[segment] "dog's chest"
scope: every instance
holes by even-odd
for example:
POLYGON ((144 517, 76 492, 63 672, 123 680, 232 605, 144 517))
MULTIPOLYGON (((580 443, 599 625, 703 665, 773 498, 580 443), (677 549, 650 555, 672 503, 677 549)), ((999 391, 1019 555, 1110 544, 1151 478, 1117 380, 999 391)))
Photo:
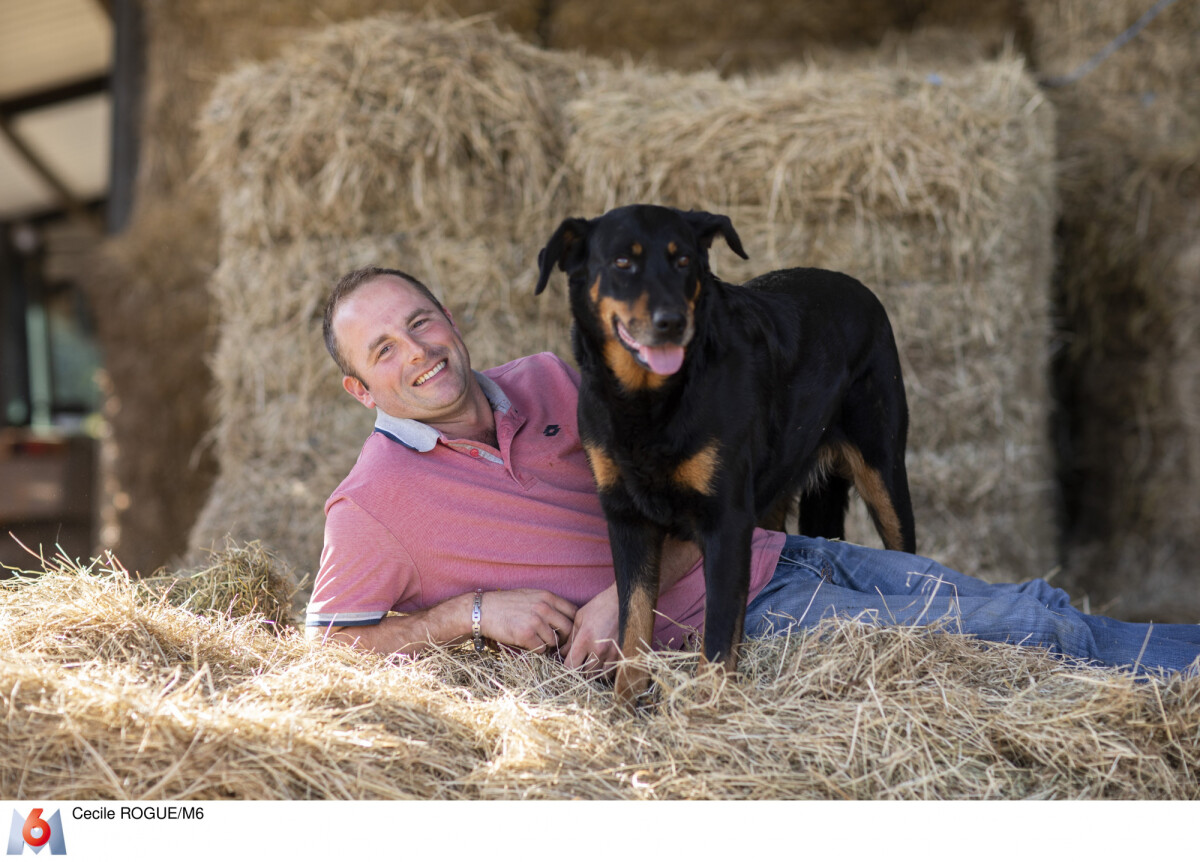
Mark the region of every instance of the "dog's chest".
POLYGON ((712 406, 686 398, 676 401, 615 402, 590 392, 580 400, 580 430, 603 502, 610 512, 622 508, 679 531, 711 509, 722 490, 729 456, 719 442, 718 421, 708 414, 712 406), (697 433, 697 428, 708 429, 710 433, 697 433))
POLYGON ((710 496, 715 492, 721 459, 720 448, 715 441, 683 451, 671 448, 634 448, 617 451, 617 459, 624 482, 635 493, 651 495, 663 495, 675 498, 688 493, 710 496))
POLYGON ((599 462, 603 464, 597 473, 598 486, 608 505, 632 508, 643 516, 674 529, 689 529, 711 506, 720 484, 721 454, 715 442, 683 451, 674 448, 650 445, 612 446, 593 460, 593 467, 599 462))

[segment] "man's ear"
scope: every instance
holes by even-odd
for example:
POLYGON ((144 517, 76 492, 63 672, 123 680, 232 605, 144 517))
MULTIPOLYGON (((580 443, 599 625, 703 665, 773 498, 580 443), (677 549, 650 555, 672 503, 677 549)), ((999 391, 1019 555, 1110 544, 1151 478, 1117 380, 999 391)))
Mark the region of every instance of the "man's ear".
POLYGON ((582 261, 586 252, 589 222, 581 218, 568 218, 561 223, 545 246, 538 254, 539 276, 534 295, 540 294, 545 288, 555 265, 567 272, 582 261))
POLYGON ((439 304, 439 307, 441 311, 450 323, 455 333, 461 337, 461 333, 449 309, 444 306, 439 304))
POLYGON ((679 212, 688 223, 697 239, 706 250, 710 249, 715 236, 720 233, 730 248, 743 259, 748 259, 738 235, 734 229, 731 220, 725 215, 709 213, 704 211, 679 212))
POLYGON ((347 375, 343 377, 342 382, 343 388, 356 400, 368 408, 374 408, 376 405, 371 395, 363 383, 356 377, 347 375))

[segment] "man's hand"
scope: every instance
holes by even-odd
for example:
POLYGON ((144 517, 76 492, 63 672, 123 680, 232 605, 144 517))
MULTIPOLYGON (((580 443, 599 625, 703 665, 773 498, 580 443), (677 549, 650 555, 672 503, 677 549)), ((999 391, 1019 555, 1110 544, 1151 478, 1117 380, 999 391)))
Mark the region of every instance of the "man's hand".
POLYGON ((618 602, 617 589, 615 583, 577 610, 574 619, 574 628, 562 651, 564 662, 568 668, 592 671, 607 670, 621 657, 617 640, 618 632, 618 602))
MULTIPOLYGON (((610 670, 613 664, 621 658, 618 636, 619 600, 615 582, 579 609, 574 618, 574 630, 562 650, 564 662, 568 668, 587 670, 610 670)), ((700 557, 699 548, 693 543, 667 537, 664 543, 660 571, 660 594, 666 592, 696 565, 700 557)))
POLYGON ((483 593, 480 619, 481 631, 484 636, 506 645, 537 652, 556 651, 571 637, 578 608, 573 603, 551 592, 535 589, 519 589, 483 593))

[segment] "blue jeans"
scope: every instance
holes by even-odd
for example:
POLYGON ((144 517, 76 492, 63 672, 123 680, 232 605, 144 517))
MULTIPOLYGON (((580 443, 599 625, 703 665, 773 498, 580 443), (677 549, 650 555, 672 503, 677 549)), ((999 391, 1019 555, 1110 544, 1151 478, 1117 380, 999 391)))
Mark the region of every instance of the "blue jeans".
POLYGON ((1045 647, 1055 654, 1098 662, 1110 666, 1170 671, 1184 669, 1200 655, 1200 625, 1130 623, 1083 613, 1072 607, 1066 593, 1039 579, 1020 584, 992 584, 961 574, 924 557, 809 537, 789 536, 771 580, 748 606, 745 628, 747 638, 781 633, 792 624, 812 626, 826 617, 861 618, 872 623, 910 626, 936 623, 946 629, 990 641, 1045 647))

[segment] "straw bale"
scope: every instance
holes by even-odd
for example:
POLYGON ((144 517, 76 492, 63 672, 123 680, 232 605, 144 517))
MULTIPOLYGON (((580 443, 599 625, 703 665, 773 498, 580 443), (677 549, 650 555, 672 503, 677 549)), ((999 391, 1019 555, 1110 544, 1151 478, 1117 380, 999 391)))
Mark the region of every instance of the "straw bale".
POLYGON ((263 631, 260 618, 201 617, 149 596, 111 560, 77 572, 59 562, 34 581, 4 589, 0 661, 6 719, 0 781, 4 795, 110 799, 439 797, 439 782, 451 782, 477 759, 471 736, 429 708, 429 699, 412 688, 417 676, 391 677, 392 698, 382 705, 369 693, 380 688, 368 679, 381 662, 361 662, 357 665, 322 664, 298 637, 277 638, 263 631), (286 683, 288 696, 274 696, 270 688, 286 683), (388 723, 401 732, 379 733, 381 723, 388 723), (41 760, 27 756, 35 751, 57 755, 41 760))
POLYGON ((563 145, 557 112, 588 66, 578 58, 541 51, 485 21, 453 22, 399 15, 360 21, 328 29, 285 50, 277 62, 244 69, 227 77, 215 91, 204 121, 206 168, 224 190, 222 224, 226 236, 281 241, 311 234, 353 237, 385 228, 404 229, 436 223, 443 234, 460 238, 544 225, 563 179, 558 171, 563 145))
POLYGON ((1083 475, 1078 481, 1078 522, 1073 525, 1070 574, 1093 601, 1109 607, 1114 614, 1158 620, 1190 622, 1200 618, 1200 586, 1195 567, 1200 545, 1194 526, 1200 522, 1200 453, 1195 442, 1200 439, 1200 341, 1200 256, 1194 239, 1200 232, 1200 141, 1198 137, 1188 168, 1143 184, 1137 199, 1152 199, 1160 210, 1130 278, 1145 300, 1130 311, 1142 318, 1139 331, 1130 320, 1114 321, 1109 327, 1131 339, 1123 345, 1112 336, 1086 346, 1071 371, 1079 387, 1076 392, 1075 466, 1083 475))
POLYGON ((725 73, 770 69, 813 53, 875 46, 894 34, 927 27, 955 28, 959 35, 952 51, 971 41, 973 49, 995 52, 1011 34, 1025 35, 1028 29, 1021 0, 1008 0, 984 4, 952 0, 918 0, 900 3, 877 0, 811 0, 800 4, 783 0, 750 0, 735 5, 709 0, 680 4, 667 2, 653 3, 622 0, 600 4, 586 0, 560 0, 552 5, 545 29, 548 48, 581 49, 598 56, 652 61, 667 67, 684 70, 715 68, 725 73))
MULTIPOLYGON (((1193 100, 1200 98, 1189 85, 1200 67, 1200 57, 1186 49, 1200 39, 1200 11, 1193 2, 1176 3, 1164 10, 1130 42, 1079 81, 1079 88, 1099 93, 1155 93, 1193 100)), ((1034 33, 1034 53, 1044 76, 1053 78, 1074 71, 1139 19, 1153 5, 1137 0, 1115 0, 1101 5, 1083 0, 1025 0, 1034 33)))
POLYGON ((184 799, 1197 799, 1195 764, 1200 756, 1200 679, 1135 675, 1054 660, 1040 650, 981 643, 933 629, 879 628, 851 621, 830 622, 815 631, 748 644, 737 678, 698 668, 694 653, 652 656, 656 701, 634 715, 615 704, 610 686, 540 656, 445 650, 418 660, 382 660, 335 645, 307 644, 295 631, 268 634, 260 616, 199 615, 172 605, 134 580, 109 558, 82 565, 50 560, 38 576, 0 584, 0 794, 7 798, 184 799))
POLYGON ((172 604, 199 614, 222 614, 229 617, 246 617, 257 614, 275 631, 294 626, 302 617, 302 608, 297 607, 297 598, 301 592, 301 583, 290 566, 255 541, 242 547, 228 540, 223 551, 210 551, 208 563, 194 571, 174 573, 162 569, 150 577, 142 579, 141 585, 152 593, 159 594, 172 604))
POLYGON ((304 34, 333 24, 391 11, 417 13, 431 8, 450 18, 491 12, 499 25, 532 38, 538 26, 539 0, 322 0, 318 5, 306 0, 276 0, 270 3, 244 3, 237 0, 197 0, 183 4, 169 0, 148 0, 143 4, 148 44, 145 125, 149 140, 172 142, 174 146, 143 148, 139 186, 153 196, 178 190, 189 181, 204 150, 196 145, 195 123, 218 78, 243 62, 269 60, 304 34))
MULTIPOLYGON (((1200 509, 1200 464, 1192 442, 1200 431, 1194 381, 1197 290, 1192 244, 1199 224, 1200 164, 1200 9, 1193 3, 1177 3, 1167 9, 1134 39, 1078 81, 1046 90, 1057 106, 1061 157, 1062 244, 1058 283, 1066 346, 1057 365, 1058 386, 1063 395, 1063 451, 1069 581, 1073 587, 1117 615, 1172 621, 1200 620, 1200 587, 1193 563, 1200 551, 1194 528, 1200 509)), ((1035 27, 1034 57, 1044 77, 1054 79, 1078 68, 1146 11, 1147 4, 1125 0, 1100 5, 1069 0, 1041 0, 1028 4, 1035 27)))
MULTIPOLYGON (((716 249, 713 269, 732 282, 783 266, 814 265, 851 272, 877 291, 890 312, 904 364, 911 411, 910 470, 921 550, 975 575, 1005 579, 1045 573, 1055 564, 1055 505, 1049 435, 1048 302, 1055 204, 1053 185, 1053 114, 1016 57, 942 70, 937 78, 908 66, 867 65, 853 69, 796 68, 756 77, 722 80, 714 73, 657 73, 637 67, 599 78, 567 111, 572 128, 566 163, 580 178, 579 214, 594 214, 622 202, 645 200, 728 213, 751 257, 744 263, 716 249)), ((854 538, 874 542, 873 531, 854 538)))

